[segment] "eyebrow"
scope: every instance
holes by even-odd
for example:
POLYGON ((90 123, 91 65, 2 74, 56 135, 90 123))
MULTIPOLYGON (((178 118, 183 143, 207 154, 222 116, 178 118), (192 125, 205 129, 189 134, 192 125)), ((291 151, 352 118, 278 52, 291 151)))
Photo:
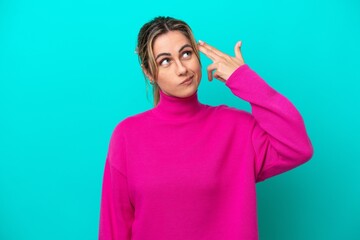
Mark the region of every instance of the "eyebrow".
MULTIPOLYGON (((169 53, 160 53, 160 55, 159 53, 155 59, 156 60, 161 56, 165 55, 166 56, 171 56, 171 54, 169 53)), ((186 44, 180 48, 178 52, 181 52, 184 48, 189 47, 193 47, 189 44, 186 44)))

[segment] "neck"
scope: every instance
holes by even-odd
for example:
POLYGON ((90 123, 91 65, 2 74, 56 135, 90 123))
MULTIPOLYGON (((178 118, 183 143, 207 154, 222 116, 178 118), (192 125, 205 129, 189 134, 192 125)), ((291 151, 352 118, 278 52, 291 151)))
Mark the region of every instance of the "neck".
POLYGON ((171 96, 166 94, 159 88, 160 99, 157 106, 153 110, 154 114, 161 118, 175 121, 180 120, 186 120, 191 119, 199 114, 199 113, 202 108, 202 104, 198 100, 197 90, 193 95, 187 97, 181 98, 182 97, 171 96))

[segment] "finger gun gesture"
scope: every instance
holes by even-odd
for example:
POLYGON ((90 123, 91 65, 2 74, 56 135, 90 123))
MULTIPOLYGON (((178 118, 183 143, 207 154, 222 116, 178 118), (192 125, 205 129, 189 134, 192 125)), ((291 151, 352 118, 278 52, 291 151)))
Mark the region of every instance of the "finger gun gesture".
POLYGON ((224 53, 204 42, 199 39, 198 46, 199 50, 214 62, 207 67, 208 77, 209 81, 213 81, 213 77, 223 82, 227 82, 226 81, 236 69, 245 63, 240 50, 242 42, 240 41, 236 43, 234 49, 235 53, 235 57, 230 56, 224 53), (216 71, 213 73, 214 69, 216 71))

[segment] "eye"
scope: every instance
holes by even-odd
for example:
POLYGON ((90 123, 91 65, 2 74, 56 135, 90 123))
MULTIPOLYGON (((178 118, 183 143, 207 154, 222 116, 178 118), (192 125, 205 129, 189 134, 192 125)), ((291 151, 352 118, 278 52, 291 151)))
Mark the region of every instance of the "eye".
POLYGON ((165 58, 163 59, 158 63, 161 65, 168 65, 169 63, 169 58, 165 58))
POLYGON ((190 58, 191 54, 192 56, 192 51, 187 51, 183 52, 183 57, 186 58, 190 58))

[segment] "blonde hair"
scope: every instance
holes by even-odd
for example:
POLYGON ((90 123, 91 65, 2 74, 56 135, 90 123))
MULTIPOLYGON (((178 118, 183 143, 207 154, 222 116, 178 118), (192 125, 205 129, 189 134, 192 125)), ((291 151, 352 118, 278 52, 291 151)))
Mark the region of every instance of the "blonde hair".
MULTIPOLYGON (((170 31, 180 31, 190 42, 195 54, 198 59, 201 67, 200 56, 197 47, 196 41, 194 37, 191 29, 188 24, 181 20, 170 17, 159 16, 144 24, 139 31, 137 44, 136 51, 138 55, 140 64, 144 72, 145 80, 146 84, 148 83, 145 72, 149 75, 156 81, 158 73, 158 68, 155 59, 153 51, 153 45, 157 37, 170 31)), ((157 106, 160 97, 159 92, 159 87, 154 81, 153 85, 154 107, 157 106)))

